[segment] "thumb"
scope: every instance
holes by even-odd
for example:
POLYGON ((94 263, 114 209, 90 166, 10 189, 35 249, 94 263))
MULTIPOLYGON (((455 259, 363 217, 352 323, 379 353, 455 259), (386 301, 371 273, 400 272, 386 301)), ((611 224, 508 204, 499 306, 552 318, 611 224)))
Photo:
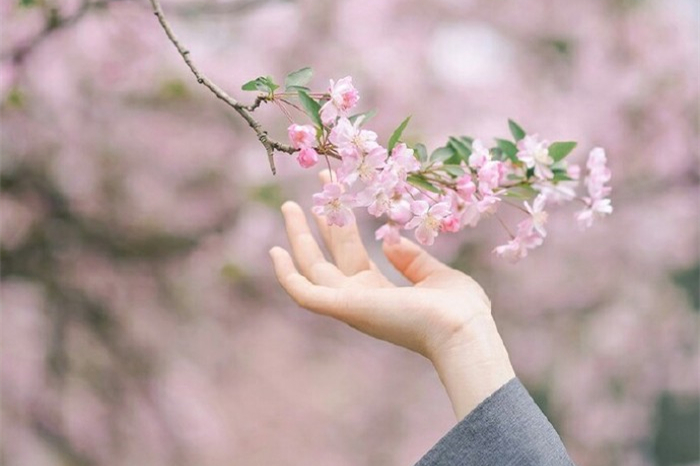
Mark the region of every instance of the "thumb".
POLYGON ((449 272, 454 270, 441 262, 415 243, 407 239, 402 237, 399 243, 395 244, 390 244, 384 243, 383 250, 385 255, 395 268, 409 280, 414 283, 421 282, 430 276, 435 274, 449 272))

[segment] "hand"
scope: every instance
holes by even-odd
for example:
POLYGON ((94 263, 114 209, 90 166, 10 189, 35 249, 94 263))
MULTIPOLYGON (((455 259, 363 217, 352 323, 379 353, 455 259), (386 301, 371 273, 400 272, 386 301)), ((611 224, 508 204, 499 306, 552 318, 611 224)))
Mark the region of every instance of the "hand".
POLYGON ((397 270, 414 284, 410 287, 397 287, 384 276, 369 258, 355 224, 342 227, 328 226, 324 218, 316 217, 318 227, 335 262, 327 261, 310 231, 303 211, 296 203, 288 202, 281 206, 294 259, 284 248, 275 247, 270 250, 278 280, 290 296, 301 306, 314 312, 336 318, 369 335, 407 348, 423 355, 432 361, 447 389, 458 417, 463 417, 481 401, 514 376, 509 360, 492 319, 490 302, 483 290, 471 277, 440 262, 414 243, 404 238, 396 245, 384 246, 384 253, 397 270))

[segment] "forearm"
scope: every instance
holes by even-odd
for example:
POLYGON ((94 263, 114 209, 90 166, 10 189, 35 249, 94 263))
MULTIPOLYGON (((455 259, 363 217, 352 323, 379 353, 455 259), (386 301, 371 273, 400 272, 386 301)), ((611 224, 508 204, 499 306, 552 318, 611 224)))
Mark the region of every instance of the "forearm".
POLYGON ((430 357, 451 401, 453 408, 458 420, 462 419, 478 405, 515 376, 507 352, 493 320, 490 315, 474 319, 430 357))

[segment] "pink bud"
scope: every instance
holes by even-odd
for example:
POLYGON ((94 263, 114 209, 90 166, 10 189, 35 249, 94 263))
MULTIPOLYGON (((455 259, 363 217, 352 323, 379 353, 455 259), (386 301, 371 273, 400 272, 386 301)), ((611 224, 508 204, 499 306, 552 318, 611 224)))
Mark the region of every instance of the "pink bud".
POLYGON ((318 153, 312 148, 303 148, 298 154, 296 159, 300 166, 304 168, 309 168, 315 165, 318 161, 318 153))
POLYGON ((459 219, 453 216, 451 216, 442 220, 442 230, 449 232, 458 232, 460 229, 460 223, 459 219))
POLYGON ((457 181, 457 191, 463 199, 470 200, 476 191, 476 186, 472 180, 471 174, 467 174, 460 177, 457 181))
POLYGON ((316 137, 316 131, 314 127, 310 125, 303 125, 293 124, 288 127, 288 135, 293 147, 300 149, 309 148, 315 143, 316 137))

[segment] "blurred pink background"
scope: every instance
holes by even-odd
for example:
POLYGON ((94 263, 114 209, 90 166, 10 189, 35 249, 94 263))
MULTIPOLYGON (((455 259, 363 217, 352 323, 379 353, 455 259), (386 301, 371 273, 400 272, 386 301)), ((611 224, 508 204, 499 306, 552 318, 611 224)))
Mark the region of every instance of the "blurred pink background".
MULTIPOLYGON (((10 466, 79 465, 413 465, 455 422, 449 402, 430 364, 419 356, 361 335, 342 324, 299 310, 276 284, 266 250, 286 243, 278 207, 287 198, 310 206, 310 194, 318 188, 314 170, 304 171, 287 154, 277 156, 278 176, 271 176, 263 149, 241 119, 195 81, 143 0, 1 0, 0 115, 2 119, 1 257, 2 261, 1 390, 2 417, 0 463, 10 466)), ((407 114, 414 115, 405 136, 436 148, 448 135, 467 134, 485 139, 506 136, 508 117, 548 138, 580 141, 572 160, 580 162, 595 144, 606 147, 613 174, 613 215, 585 233, 577 230, 570 207, 551 214, 548 243, 515 267, 493 257, 489 250, 505 239, 495 221, 440 239, 431 252, 478 279, 493 299, 495 315, 517 373, 559 431, 574 461, 581 466, 699 465, 698 286, 699 8, 695 0, 465 0, 245 1, 218 3, 195 0, 163 3, 172 25, 202 70, 236 97, 253 100, 239 85, 261 74, 283 75, 306 65, 315 68, 314 88, 325 89, 328 79, 352 75, 364 110, 380 109, 372 124, 383 141, 407 114)), ((284 140, 286 121, 272 106, 255 113, 277 139, 284 140)), ((362 213, 361 220, 372 256, 388 271, 371 231, 378 226, 362 213)))

